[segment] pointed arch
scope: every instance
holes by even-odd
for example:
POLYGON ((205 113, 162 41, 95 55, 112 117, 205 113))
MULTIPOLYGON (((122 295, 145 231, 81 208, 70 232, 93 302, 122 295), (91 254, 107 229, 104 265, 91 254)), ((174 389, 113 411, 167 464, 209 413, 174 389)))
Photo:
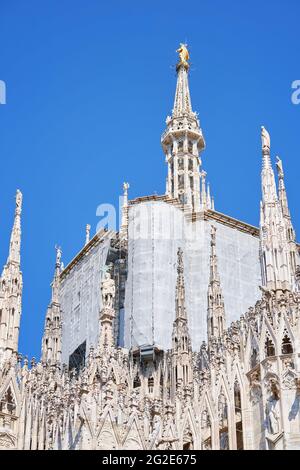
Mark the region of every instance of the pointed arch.
POLYGON ((286 317, 284 314, 284 316, 280 331, 280 336, 281 340, 279 345, 281 354, 292 354, 295 350, 295 340, 293 332, 289 322, 286 317), (291 351, 289 352, 283 352, 283 350, 286 351, 291 351))
POLYGON ((234 394, 234 414, 235 418, 234 422, 235 422, 236 445, 237 450, 244 450, 244 441, 243 434, 244 436, 243 421, 243 404, 241 388, 240 383, 236 375, 233 388, 234 394))
POLYGON ((212 418, 210 413, 208 409, 209 408, 206 403, 206 405, 202 410, 200 415, 201 437, 201 450, 211 450, 212 448, 212 418))
POLYGON ((113 420, 113 416, 110 408, 107 408, 102 417, 100 421, 100 425, 96 437, 96 441, 97 441, 96 445, 97 449, 102 450, 113 450, 118 449, 119 445, 118 446, 119 441, 116 426, 113 420))
POLYGON ((3 413, 11 415, 15 415, 16 409, 16 402, 15 397, 10 386, 8 386, 5 392, 2 396, 0 400, 0 412, 3 413))
POLYGON ((141 450, 146 449, 144 436, 140 427, 139 421, 137 415, 134 413, 128 420, 127 428, 128 430, 123 440, 122 447, 125 450, 141 450))
POLYGON ((190 405, 187 409, 183 419, 183 421, 181 437, 182 446, 183 450, 192 450, 198 447, 197 444, 197 428, 193 412, 192 411, 190 405))
POLYGON ((259 342, 256 335, 253 331, 251 327, 250 327, 247 338, 246 342, 245 355, 245 363, 247 364, 247 368, 251 369, 255 367, 259 363, 259 359, 260 351, 259 342))
POLYGON ((116 369, 115 365, 112 365, 109 370, 108 375, 109 378, 116 384, 118 384, 120 382, 120 378, 117 370, 116 369))
POLYGON ((281 354, 292 354, 294 351, 294 349, 291 338, 286 328, 283 333, 283 335, 281 343, 281 354))
POLYGON ((272 326, 266 317, 263 320, 261 332, 260 345, 260 349, 263 356, 261 359, 268 357, 271 357, 276 355, 277 351, 277 343, 276 336, 272 326))
POLYGON ((218 409, 219 433, 219 446, 221 450, 229 450, 229 401, 222 386, 218 395, 217 409, 218 409))
POLYGON ((21 402, 21 397, 18 384, 17 385, 16 377, 14 374, 14 370, 11 370, 6 378, 3 383, 0 389, 0 401, 1 401, 5 394, 8 388, 10 388, 13 397, 16 405, 15 415, 19 417, 21 402))
POLYGON ((99 367, 99 366, 96 362, 92 367, 91 374, 90 372, 89 379, 89 383, 92 384, 97 382, 101 383, 102 382, 101 377, 101 373, 99 367))

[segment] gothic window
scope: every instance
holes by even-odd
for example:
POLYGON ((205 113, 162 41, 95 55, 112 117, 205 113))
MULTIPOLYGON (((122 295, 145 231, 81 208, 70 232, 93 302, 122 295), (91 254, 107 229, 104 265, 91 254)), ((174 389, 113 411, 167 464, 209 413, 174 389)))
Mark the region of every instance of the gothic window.
POLYGON ((293 353, 293 349, 291 341, 289 337, 286 332, 284 333, 286 333, 283 338, 282 343, 282 354, 291 354, 293 353))
POLYGON ((268 336, 265 342, 265 351, 266 357, 273 356, 275 355, 275 347, 273 342, 269 336, 268 336))
POLYGON ((241 394, 240 387, 238 382, 236 379, 234 386, 234 394, 235 416, 235 422, 236 434, 237 450, 243 450, 243 430, 242 415, 241 394))
POLYGON ((188 372, 188 367, 187 365, 183 365, 182 367, 183 377, 183 384, 186 385, 187 385, 189 381, 188 372))
POLYGON ((183 170, 184 168, 184 160, 183 158, 179 158, 178 161, 178 168, 179 170, 183 170))
POLYGON ((178 152, 183 152, 183 141, 179 141, 178 144, 178 152))
POLYGON ((193 159, 191 158, 189 158, 188 163, 188 170, 193 171, 193 159))
POLYGON ((253 348, 250 360, 250 364, 251 368, 253 368, 257 365, 258 361, 258 357, 256 356, 258 356, 257 349, 255 348, 253 348))
POLYGON ((183 175, 179 175, 178 182, 179 189, 182 189, 184 186, 184 177, 183 175))
POLYGON ((8 388, 4 396, 0 402, 0 412, 10 414, 14 414, 16 407, 15 401, 12 393, 10 388, 8 388))
POLYGON ((201 415, 201 422, 202 440, 202 444, 201 446, 202 450, 210 450, 211 448, 211 422, 209 414, 207 410, 204 410, 201 415))
POLYGON ((190 187, 193 191, 194 188, 194 185, 193 178, 191 175, 190 180, 190 187))
POLYGON ((193 153, 193 145, 192 141, 188 141, 188 151, 189 153, 193 153))
POLYGON ((137 388, 141 386, 141 383, 140 378, 138 374, 139 373, 137 373, 134 379, 133 384, 133 388, 137 388))
POLYGON ((221 393, 219 397, 218 406, 219 428, 219 445, 221 450, 229 450, 228 424, 228 408, 226 398, 224 394, 225 393, 221 393))
POLYGON ((154 389, 154 379, 152 376, 148 378, 148 390, 150 394, 152 394, 154 389))

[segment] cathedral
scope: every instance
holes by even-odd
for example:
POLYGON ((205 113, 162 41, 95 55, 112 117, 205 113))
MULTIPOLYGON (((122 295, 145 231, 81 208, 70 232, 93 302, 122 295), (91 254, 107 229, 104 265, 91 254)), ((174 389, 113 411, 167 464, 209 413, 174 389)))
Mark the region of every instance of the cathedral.
POLYGON ((85 244, 68 265, 63 266, 61 249, 57 246, 51 297, 46 313, 40 361, 22 356, 18 348, 22 304, 21 235, 22 194, 17 190, 15 212, 8 257, 0 278, 0 449, 39 450, 219 450, 269 450, 300 449, 300 267, 299 250, 288 205, 282 161, 277 157, 275 176, 271 161, 270 134, 261 127, 262 154, 260 220, 258 228, 217 211, 201 162, 205 141, 198 114, 193 111, 189 87, 189 54, 186 44, 181 44, 178 50, 177 77, 174 106, 160 140, 167 165, 166 192, 162 195, 149 195, 130 200, 128 183, 124 183, 122 214, 119 230, 106 227, 90 237, 90 225, 86 226, 85 244))

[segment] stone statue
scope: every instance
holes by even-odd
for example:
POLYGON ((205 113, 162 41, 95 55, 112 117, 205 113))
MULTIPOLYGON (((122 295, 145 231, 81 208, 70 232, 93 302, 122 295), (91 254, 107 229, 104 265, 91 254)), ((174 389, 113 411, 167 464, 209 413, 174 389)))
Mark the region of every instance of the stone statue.
POLYGON ((186 44, 181 43, 179 48, 175 51, 179 53, 179 56, 180 60, 179 65, 183 64, 186 68, 187 67, 189 66, 188 61, 190 57, 189 58, 189 53, 186 44))
POLYGON ((225 420, 227 419, 227 406, 226 399, 223 393, 221 393, 219 397, 218 407, 219 423, 223 425, 225 420))
POLYGON ((267 400, 265 409, 266 415, 266 425, 268 430, 270 434, 275 434, 279 433, 280 419, 278 409, 279 400, 280 396, 279 388, 277 380, 274 378, 269 379, 268 389, 270 394, 267 400))
POLYGON ((277 410, 277 406, 278 400, 275 399, 273 395, 272 396, 268 398, 265 411, 266 411, 266 422, 267 428, 270 434, 277 434, 279 431, 279 414, 277 410))
POLYGON ((277 155, 276 160, 277 160, 276 162, 276 166, 278 174, 279 179, 280 178, 283 178, 284 175, 283 170, 282 161, 277 155))
POLYGON ((56 252, 56 263, 59 264, 60 264, 62 253, 62 251, 60 247, 59 246, 55 246, 56 252))
POLYGON ((269 148, 270 150, 270 136, 267 130, 262 126, 261 131, 262 145, 262 149, 269 148))
POLYGON ((115 295, 115 282, 111 277, 110 272, 105 272, 104 281, 103 279, 101 288, 103 307, 106 308, 113 308, 114 301, 115 295))

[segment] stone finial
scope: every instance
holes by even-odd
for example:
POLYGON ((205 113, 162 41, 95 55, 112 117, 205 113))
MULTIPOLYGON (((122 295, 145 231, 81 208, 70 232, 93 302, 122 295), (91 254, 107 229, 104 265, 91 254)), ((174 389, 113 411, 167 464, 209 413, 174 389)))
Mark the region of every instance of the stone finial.
POLYGON ((283 179, 284 175, 282 161, 279 157, 280 156, 276 156, 276 166, 279 179, 283 179))
POLYGON ((268 132, 265 128, 266 127, 262 126, 261 129, 262 148, 263 152, 265 150, 270 150, 270 136, 268 132))

